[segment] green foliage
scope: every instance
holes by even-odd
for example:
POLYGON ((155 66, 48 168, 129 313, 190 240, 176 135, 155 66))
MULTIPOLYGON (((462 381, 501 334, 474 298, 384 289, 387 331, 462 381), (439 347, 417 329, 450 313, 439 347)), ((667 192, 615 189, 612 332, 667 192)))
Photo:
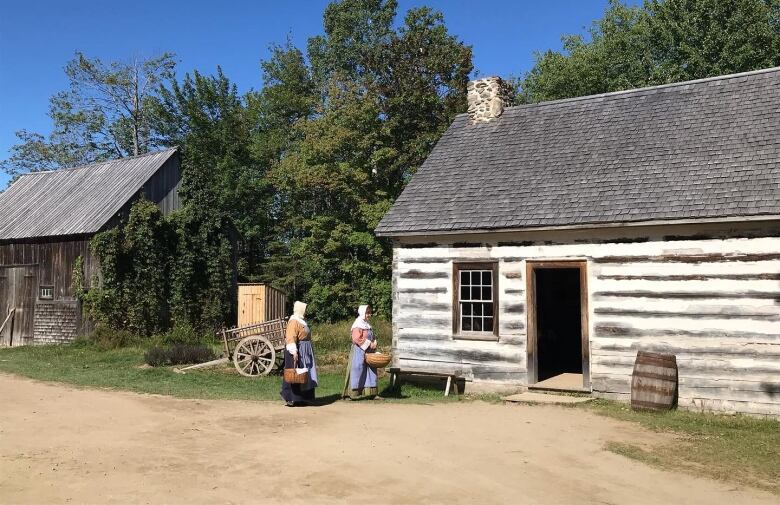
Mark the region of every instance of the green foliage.
POLYGON ((153 367, 157 367, 166 365, 168 361, 168 354, 166 350, 160 347, 152 347, 144 353, 144 362, 149 365, 153 367))
POLYGON ((643 6, 629 7, 616 0, 611 0, 603 18, 595 22, 590 31, 590 41, 578 35, 563 36, 564 49, 560 52, 548 51, 537 55, 535 67, 519 82, 518 102, 523 103, 537 102, 681 81, 765 68, 780 65, 780 0, 646 0, 643 6))
POLYGON ((235 274, 245 278, 255 277, 265 254, 265 235, 269 227, 271 193, 262 170, 252 158, 250 137, 244 104, 234 85, 217 69, 217 76, 186 75, 181 83, 174 82, 161 92, 158 116, 166 123, 158 129, 167 133, 169 144, 181 146, 183 154, 183 179, 180 193, 185 206, 174 218, 178 247, 173 273, 172 297, 174 321, 178 324, 188 324, 197 328, 216 328, 235 318, 235 274))
POLYGON ((86 313, 95 321, 112 330, 126 329, 136 335, 149 336, 167 328, 169 319, 169 286, 172 237, 169 225, 164 221, 158 206, 142 198, 132 205, 127 223, 96 235, 90 242, 91 251, 99 261, 102 276, 93 280, 89 291, 79 289, 86 313))
POLYGON ((203 363, 216 359, 212 349, 203 345, 194 345, 177 343, 168 348, 154 347, 150 348, 144 355, 144 360, 148 365, 153 366, 193 364, 203 363))
POLYGON ((162 345, 184 344, 188 345, 207 344, 213 344, 215 341, 214 333, 208 332, 202 332, 197 330, 187 323, 180 323, 171 328, 169 331, 160 335, 157 340, 162 345))
POLYGON ((139 336, 127 330, 110 328, 104 324, 97 324, 90 335, 86 337, 83 341, 101 350, 106 350, 117 349, 137 345, 140 343, 139 336))
POLYGON ((70 86, 68 90, 57 93, 50 98, 49 115, 53 122, 53 131, 47 138, 37 133, 20 130, 16 134, 20 143, 11 147, 11 158, 0 162, 0 168, 11 175, 34 171, 85 164, 120 157, 145 153, 158 144, 152 124, 152 103, 162 82, 172 78, 175 65, 174 55, 168 53, 142 60, 104 62, 96 58, 90 58, 77 51, 74 58, 66 64, 65 70, 70 86))
MULTIPOLYGON (((345 357, 349 354, 351 343, 351 329, 354 319, 350 319, 331 323, 320 323, 311 325, 313 345, 318 361, 322 355, 332 353, 339 353, 345 357)), ((392 328, 391 323, 387 320, 379 318, 371 318, 371 324, 381 352, 390 351, 392 339, 392 328)))
MULTIPOLYGON (((275 124, 291 124, 278 160, 272 163, 268 176, 277 191, 276 230, 263 276, 310 304, 310 314, 315 320, 330 321, 352 316, 360 303, 372 303, 377 314, 390 316, 390 244, 373 236, 375 227, 456 113, 466 110, 465 91, 471 67, 471 49, 448 33, 441 15, 426 8, 409 10, 400 28, 394 26, 397 2, 378 0, 345 0, 329 4, 324 16, 325 35, 311 38, 308 45, 309 71, 303 71, 303 58, 291 49, 274 53, 272 61, 265 66, 286 78, 272 80, 274 95, 262 95, 259 115, 272 116, 264 111, 295 109, 294 122, 279 120, 275 124), (310 102, 292 103, 286 108, 276 102, 292 96, 287 90, 312 88, 317 90, 313 111, 306 116, 310 102)), ((264 136, 265 129, 258 128, 255 136, 264 136)))

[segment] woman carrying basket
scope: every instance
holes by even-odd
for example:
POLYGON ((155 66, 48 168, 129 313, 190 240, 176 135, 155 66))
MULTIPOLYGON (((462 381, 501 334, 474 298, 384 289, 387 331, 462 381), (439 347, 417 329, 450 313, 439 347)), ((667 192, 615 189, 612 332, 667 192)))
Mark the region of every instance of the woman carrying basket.
POLYGON ((283 376, 281 394, 282 399, 286 402, 286 406, 292 406, 311 403, 315 400, 315 389, 318 385, 315 359, 311 339, 311 331, 304 318, 306 307, 305 303, 296 300, 294 307, 294 311, 288 322, 285 335, 286 345, 284 351, 284 370, 299 369, 307 369, 305 380, 301 383, 291 383, 283 376))
POLYGON ((365 362, 365 353, 375 352, 377 344, 372 328, 369 322, 372 313, 370 305, 361 305, 358 310, 358 315, 353 324, 351 330, 352 345, 348 364, 343 397, 354 399, 364 396, 378 398, 377 375, 376 368, 372 367, 365 362))

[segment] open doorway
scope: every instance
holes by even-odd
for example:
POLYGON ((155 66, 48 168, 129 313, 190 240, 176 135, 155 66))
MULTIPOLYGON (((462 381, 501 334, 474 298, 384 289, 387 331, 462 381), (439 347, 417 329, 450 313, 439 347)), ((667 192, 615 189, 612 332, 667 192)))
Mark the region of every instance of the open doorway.
POLYGON ((585 262, 528 262, 528 297, 529 317, 528 352, 529 384, 538 389, 569 390, 589 389, 589 370, 587 316, 587 288, 585 262))

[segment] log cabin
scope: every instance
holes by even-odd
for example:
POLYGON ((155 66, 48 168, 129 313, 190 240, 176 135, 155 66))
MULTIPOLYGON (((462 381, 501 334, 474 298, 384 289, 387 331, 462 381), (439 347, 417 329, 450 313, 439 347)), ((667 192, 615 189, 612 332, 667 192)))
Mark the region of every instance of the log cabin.
POLYGON ((84 278, 90 279, 99 272, 99 266, 88 248, 89 241, 95 234, 118 224, 128 213, 133 202, 142 196, 157 204, 165 215, 179 208, 180 158, 177 148, 79 167, 29 173, 21 176, 0 195, 0 346, 13 346, 71 342, 80 334, 89 331, 89 323, 84 317, 73 287, 73 274, 77 259, 82 258, 84 278))
POLYGON ((511 89, 498 77, 469 82, 469 112, 458 115, 377 227, 376 233, 393 241, 393 357, 396 368, 460 375, 475 386, 578 390, 597 397, 626 400, 630 397, 632 367, 639 349, 675 354, 679 370, 678 405, 683 408, 780 416, 780 68, 528 105, 511 106, 511 89))

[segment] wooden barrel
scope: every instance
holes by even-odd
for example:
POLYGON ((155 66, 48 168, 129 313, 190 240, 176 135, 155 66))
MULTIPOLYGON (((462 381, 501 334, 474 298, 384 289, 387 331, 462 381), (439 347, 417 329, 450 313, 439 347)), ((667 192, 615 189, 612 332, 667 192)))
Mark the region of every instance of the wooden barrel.
POLYGON ((632 373, 631 405, 633 409, 668 410, 674 407, 677 399, 678 373, 675 355, 638 351, 632 373))

